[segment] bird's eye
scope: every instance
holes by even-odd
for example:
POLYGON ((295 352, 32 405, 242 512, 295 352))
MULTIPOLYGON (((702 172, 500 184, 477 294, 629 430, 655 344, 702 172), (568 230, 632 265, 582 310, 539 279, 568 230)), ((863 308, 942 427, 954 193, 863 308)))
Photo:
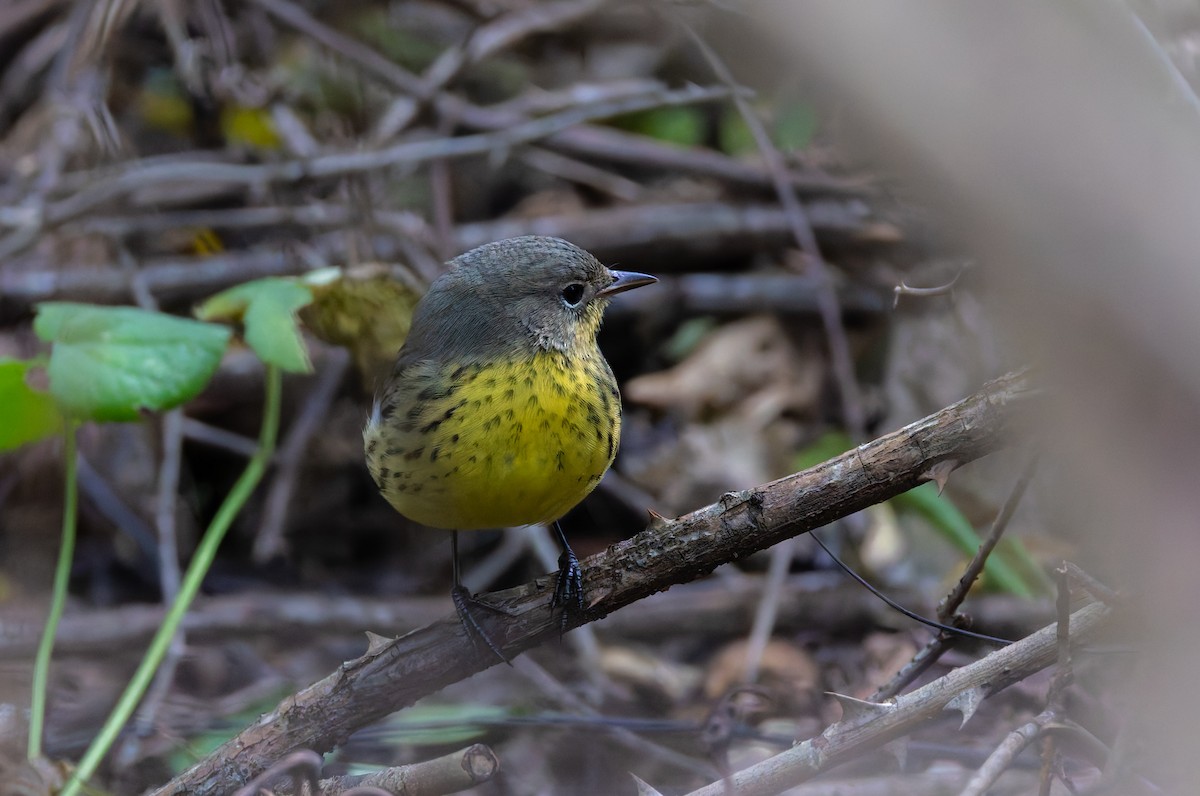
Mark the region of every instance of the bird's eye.
POLYGON ((577 283, 571 283, 563 288, 561 294, 562 299, 568 307, 576 307, 582 301, 585 291, 584 285, 577 283))

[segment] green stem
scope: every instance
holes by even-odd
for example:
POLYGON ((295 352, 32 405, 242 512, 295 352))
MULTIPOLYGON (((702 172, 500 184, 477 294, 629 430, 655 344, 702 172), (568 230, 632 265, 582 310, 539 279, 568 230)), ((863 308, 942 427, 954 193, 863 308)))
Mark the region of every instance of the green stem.
POLYGON ((42 756, 42 739, 47 698, 49 670, 54 642, 65 604, 76 537, 77 496, 76 443, 76 422, 67 420, 64 431, 65 489, 60 551, 54 578, 51 605, 36 654, 33 676, 33 686, 29 724, 28 757, 32 762, 42 756))
POLYGON ((110 716, 61 791, 59 796, 75 796, 83 783, 90 779, 128 721, 151 682, 206 574, 211 566, 224 535, 261 479, 274 452, 279 422, 282 374, 278 367, 267 365, 266 402, 258 449, 222 504, 204 534, 185 574, 178 593, 133 677, 110 716))

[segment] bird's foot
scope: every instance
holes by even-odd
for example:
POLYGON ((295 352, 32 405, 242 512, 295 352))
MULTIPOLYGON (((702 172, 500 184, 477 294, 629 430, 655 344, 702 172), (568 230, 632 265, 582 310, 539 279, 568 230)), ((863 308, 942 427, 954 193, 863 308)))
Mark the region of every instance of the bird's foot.
POLYGON ((582 571, 578 559, 570 547, 566 547, 558 559, 559 569, 555 589, 551 604, 552 608, 561 608, 560 625, 560 634, 565 633, 571 620, 581 620, 584 609, 584 602, 582 580, 582 571))
POLYGON ((451 596, 461 623, 469 637, 475 643, 481 641, 501 660, 511 666, 511 661, 484 629, 473 612, 476 607, 496 613, 507 613, 501 609, 475 597, 465 587, 458 585, 452 589, 451 596))

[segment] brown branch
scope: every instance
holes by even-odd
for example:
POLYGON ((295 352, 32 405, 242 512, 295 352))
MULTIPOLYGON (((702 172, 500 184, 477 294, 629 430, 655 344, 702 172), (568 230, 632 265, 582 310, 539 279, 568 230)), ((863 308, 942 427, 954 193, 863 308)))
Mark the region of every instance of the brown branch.
MULTIPOLYGON (((942 460, 971 461, 1004 446, 1031 410, 1037 395, 1023 372, 990 382, 982 391, 935 414, 813 468, 752 489, 725 494, 720 501, 674 520, 654 518, 647 530, 584 561, 585 588, 590 601, 581 617, 571 617, 572 625, 595 620, 658 591, 697 578, 725 562, 733 561, 918 486, 929 467, 942 460)), ((329 750, 360 728, 427 695, 498 663, 495 655, 474 645, 453 613, 435 623, 390 642, 374 644, 363 657, 344 663, 336 672, 291 697, 211 755, 158 790, 157 794, 209 794, 227 792, 294 748, 329 750)), ((560 634, 560 621, 549 602, 554 577, 546 575, 518 588, 483 596, 500 610, 479 617, 488 635, 511 658, 560 634)))
MULTIPOLYGON (((448 597, 365 598, 343 595, 335 597, 307 592, 255 592, 198 599, 184 619, 183 629, 196 644, 207 640, 276 635, 291 638, 319 633, 357 634, 368 628, 386 628, 393 633, 405 633, 438 620, 453 609, 448 597)), ((642 600, 637 611, 617 612, 594 624, 600 637, 652 640, 692 635, 737 636, 747 632, 766 585, 762 577, 746 577, 733 583, 705 580, 678 586, 642 600)), ((834 635, 850 635, 874 627, 895 628, 899 619, 893 610, 857 585, 834 580, 826 572, 792 575, 785 584, 776 625, 780 632, 811 630, 816 616, 822 628, 834 635)), ((61 622, 55 647, 56 655, 92 655, 118 648, 143 647, 158 629, 166 610, 160 605, 130 604, 115 607, 68 611, 61 622)), ((999 595, 981 597, 971 612, 977 624, 995 634, 1018 638, 1046 621, 1052 613, 1045 601, 1036 602, 999 595)), ((30 657, 37 645, 42 625, 42 612, 7 609, 0 611, 0 661, 30 657)), ((914 590, 899 589, 891 595, 903 604, 920 604, 923 596, 914 590)))
POLYGON ((15 0, 0 10, 0 37, 11 35, 18 29, 66 2, 66 0, 15 0))
POLYGON ((518 156, 528 166, 565 180, 587 186, 604 193, 618 200, 628 202, 636 201, 642 194, 642 187, 636 182, 609 171, 546 149, 529 147, 518 156))
MULTIPOLYGON (((696 260, 709 260, 730 254, 758 252, 764 247, 786 245, 789 239, 789 223, 786 213, 776 205, 721 202, 694 203, 673 202, 524 219, 515 218, 458 225, 456 229, 458 245, 464 251, 484 243, 525 234, 551 235, 565 238, 605 260, 623 260, 635 256, 663 255, 662 264, 656 264, 656 275, 696 260)), ((870 244, 896 242, 901 238, 896 228, 874 216, 860 201, 821 200, 808 204, 809 213, 820 234, 840 244, 870 244)))
POLYGON ((500 768, 500 763, 494 752, 485 744, 476 744, 434 759, 408 765, 389 768, 363 775, 331 777, 320 781, 320 796, 337 796, 354 788, 376 787, 387 793, 402 794, 406 796, 436 796, 462 791, 490 780, 500 768))

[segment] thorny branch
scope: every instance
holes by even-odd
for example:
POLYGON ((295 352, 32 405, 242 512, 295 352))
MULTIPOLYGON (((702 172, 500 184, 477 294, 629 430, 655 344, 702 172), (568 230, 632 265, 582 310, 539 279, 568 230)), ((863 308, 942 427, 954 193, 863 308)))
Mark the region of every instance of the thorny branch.
MULTIPOLYGON (((584 561, 584 572, 590 603, 581 622, 592 621, 676 583, 690 581, 723 563, 765 548, 916 486, 932 463, 948 459, 965 463, 993 451, 1017 434, 1036 394, 1024 374, 1013 374, 987 384, 982 391, 942 411, 813 468, 750 490, 726 494, 720 501, 673 520, 657 517, 644 532, 584 561)), ((374 644, 366 654, 296 695, 155 793, 214 794, 230 787, 232 773, 247 779, 293 749, 327 750, 353 731, 430 693, 498 663, 492 652, 476 648, 453 614, 435 623, 390 642, 374 644)), ((510 658, 559 634, 560 622, 550 608, 548 598, 553 578, 549 575, 518 588, 485 596, 501 611, 481 618, 489 635, 510 658)))

